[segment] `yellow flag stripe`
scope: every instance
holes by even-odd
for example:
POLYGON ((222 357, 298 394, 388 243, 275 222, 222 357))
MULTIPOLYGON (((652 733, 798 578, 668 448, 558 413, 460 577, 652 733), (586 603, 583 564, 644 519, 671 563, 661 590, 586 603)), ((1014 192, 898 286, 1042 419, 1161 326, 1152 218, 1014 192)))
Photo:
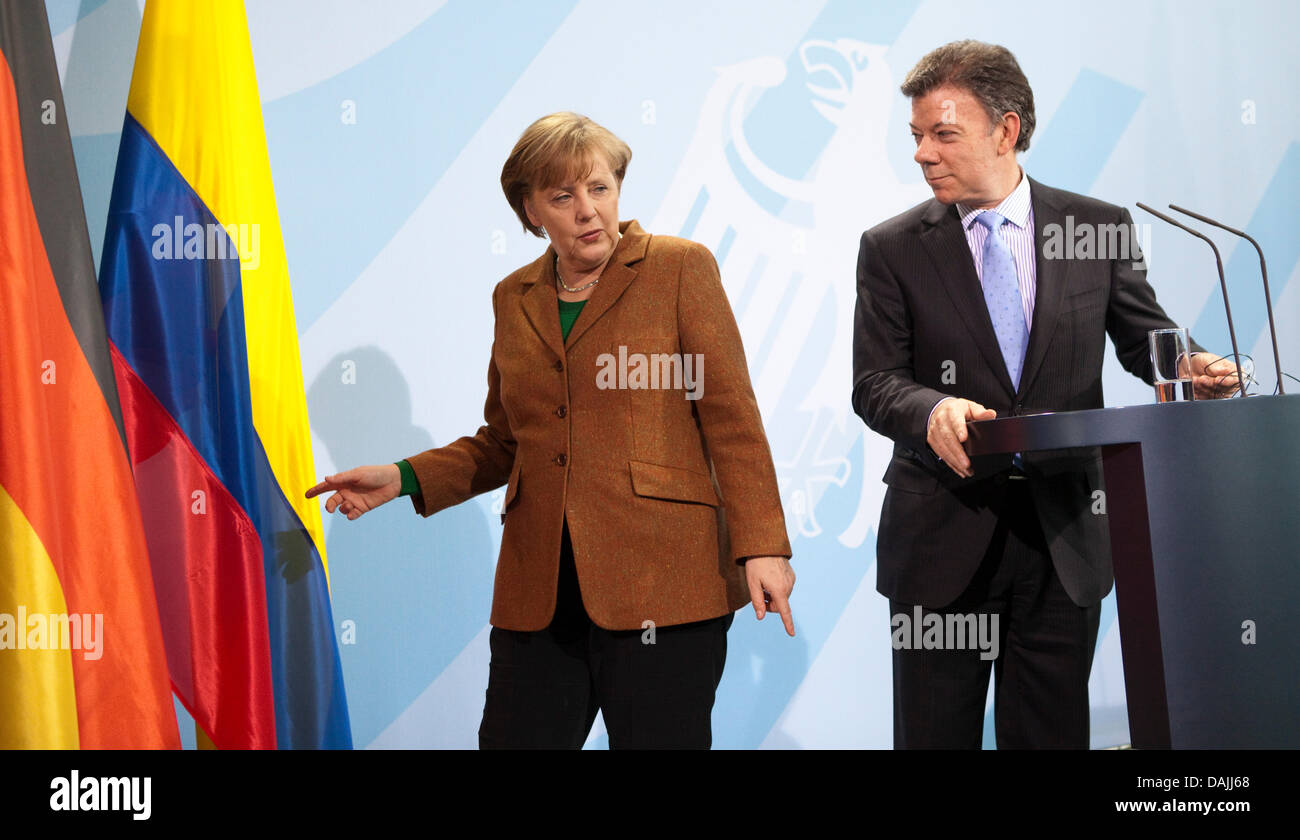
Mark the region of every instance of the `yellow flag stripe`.
POLYGON ((308 417, 290 284, 269 164, 264 127, 244 7, 240 0, 197 0, 182 3, 149 1, 144 13, 128 103, 129 110, 220 222, 237 232, 253 420, 276 480, 326 562, 319 504, 302 496, 315 481, 308 417))
POLYGON ((78 749, 79 738, 72 656, 85 653, 62 648, 33 650, 26 647, 26 627, 16 627, 20 613, 29 616, 68 615, 61 585, 49 555, 29 522, 4 487, 0 486, 0 568, 7 572, 0 576, 0 710, 0 749, 78 749), (23 633, 23 642, 16 636, 23 633))

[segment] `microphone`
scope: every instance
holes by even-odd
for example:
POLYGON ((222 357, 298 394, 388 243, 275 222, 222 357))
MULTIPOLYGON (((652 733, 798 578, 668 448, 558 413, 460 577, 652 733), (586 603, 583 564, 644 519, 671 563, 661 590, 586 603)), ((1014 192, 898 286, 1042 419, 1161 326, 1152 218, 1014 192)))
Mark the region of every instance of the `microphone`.
POLYGON ((1277 374, 1277 385, 1279 394, 1284 396, 1283 381, 1283 375, 1278 348, 1277 334, 1274 322, 1265 258, 1260 245, 1254 238, 1242 231, 1202 215, 1170 203, 1169 208, 1211 225, 1222 229, 1247 240, 1254 246, 1258 254, 1261 268, 1270 333, 1277 374))
POLYGON ((1214 252, 1224 301, 1233 354, 1236 364, 1240 396, 1245 397, 1246 381, 1242 372, 1234 324, 1231 313, 1223 267, 1219 251, 1213 241, 1203 234, 1168 216, 1163 214, 1138 201, 1137 206, 1161 220, 1181 229, 1208 243, 1214 252))

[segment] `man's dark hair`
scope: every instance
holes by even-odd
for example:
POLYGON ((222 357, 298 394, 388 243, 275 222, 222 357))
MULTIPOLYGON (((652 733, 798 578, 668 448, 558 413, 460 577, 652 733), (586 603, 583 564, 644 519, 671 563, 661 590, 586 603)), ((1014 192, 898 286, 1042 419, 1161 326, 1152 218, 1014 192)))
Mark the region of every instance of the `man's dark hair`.
POLYGON ((908 74, 901 86, 902 93, 911 99, 924 96, 937 88, 948 85, 966 89, 985 107, 992 125, 997 126, 1006 112, 1015 112, 1020 118, 1020 131, 1015 149, 1022 152, 1027 150, 1036 124, 1032 90, 1014 55, 1004 47, 972 40, 961 40, 942 46, 925 55, 908 74))

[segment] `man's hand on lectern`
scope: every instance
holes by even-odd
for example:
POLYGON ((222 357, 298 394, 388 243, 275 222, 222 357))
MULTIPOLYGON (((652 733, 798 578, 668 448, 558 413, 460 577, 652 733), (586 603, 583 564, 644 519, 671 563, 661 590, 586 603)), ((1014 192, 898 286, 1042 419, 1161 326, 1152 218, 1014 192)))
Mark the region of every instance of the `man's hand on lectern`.
POLYGON ((1199 352, 1191 355, 1190 359, 1196 400, 1206 400, 1230 397, 1238 390, 1240 385, 1236 371, 1236 363, 1232 357, 1220 357, 1208 352, 1199 352))
POLYGON ((968 421, 994 419, 996 412, 972 401, 960 398, 946 398, 938 403, 931 412, 927 432, 927 441, 932 450, 959 476, 968 478, 972 476, 969 459, 962 446, 967 439, 966 425, 968 421))

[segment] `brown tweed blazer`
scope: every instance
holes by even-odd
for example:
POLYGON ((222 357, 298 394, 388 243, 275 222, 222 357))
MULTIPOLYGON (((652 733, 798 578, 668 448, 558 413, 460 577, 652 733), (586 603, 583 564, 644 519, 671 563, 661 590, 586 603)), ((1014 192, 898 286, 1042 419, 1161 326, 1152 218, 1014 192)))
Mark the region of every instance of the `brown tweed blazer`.
POLYGON ((484 424, 476 434, 408 458, 421 485, 412 503, 424 517, 505 484, 503 533, 490 623, 505 630, 534 631, 547 627, 554 613, 563 521, 567 518, 584 606, 595 624, 610 630, 641 629, 647 620, 661 627, 719 617, 749 602, 741 559, 756 555, 791 556, 773 464, 750 381, 741 341, 713 256, 706 247, 680 238, 650 235, 634 221, 620 223, 622 238, 565 342, 562 338, 556 298, 553 249, 500 281, 493 293, 495 324, 484 424), (692 389, 661 374, 658 388, 616 387, 620 358, 627 358, 627 385, 642 384, 635 354, 694 354, 699 398, 686 399, 692 389))

